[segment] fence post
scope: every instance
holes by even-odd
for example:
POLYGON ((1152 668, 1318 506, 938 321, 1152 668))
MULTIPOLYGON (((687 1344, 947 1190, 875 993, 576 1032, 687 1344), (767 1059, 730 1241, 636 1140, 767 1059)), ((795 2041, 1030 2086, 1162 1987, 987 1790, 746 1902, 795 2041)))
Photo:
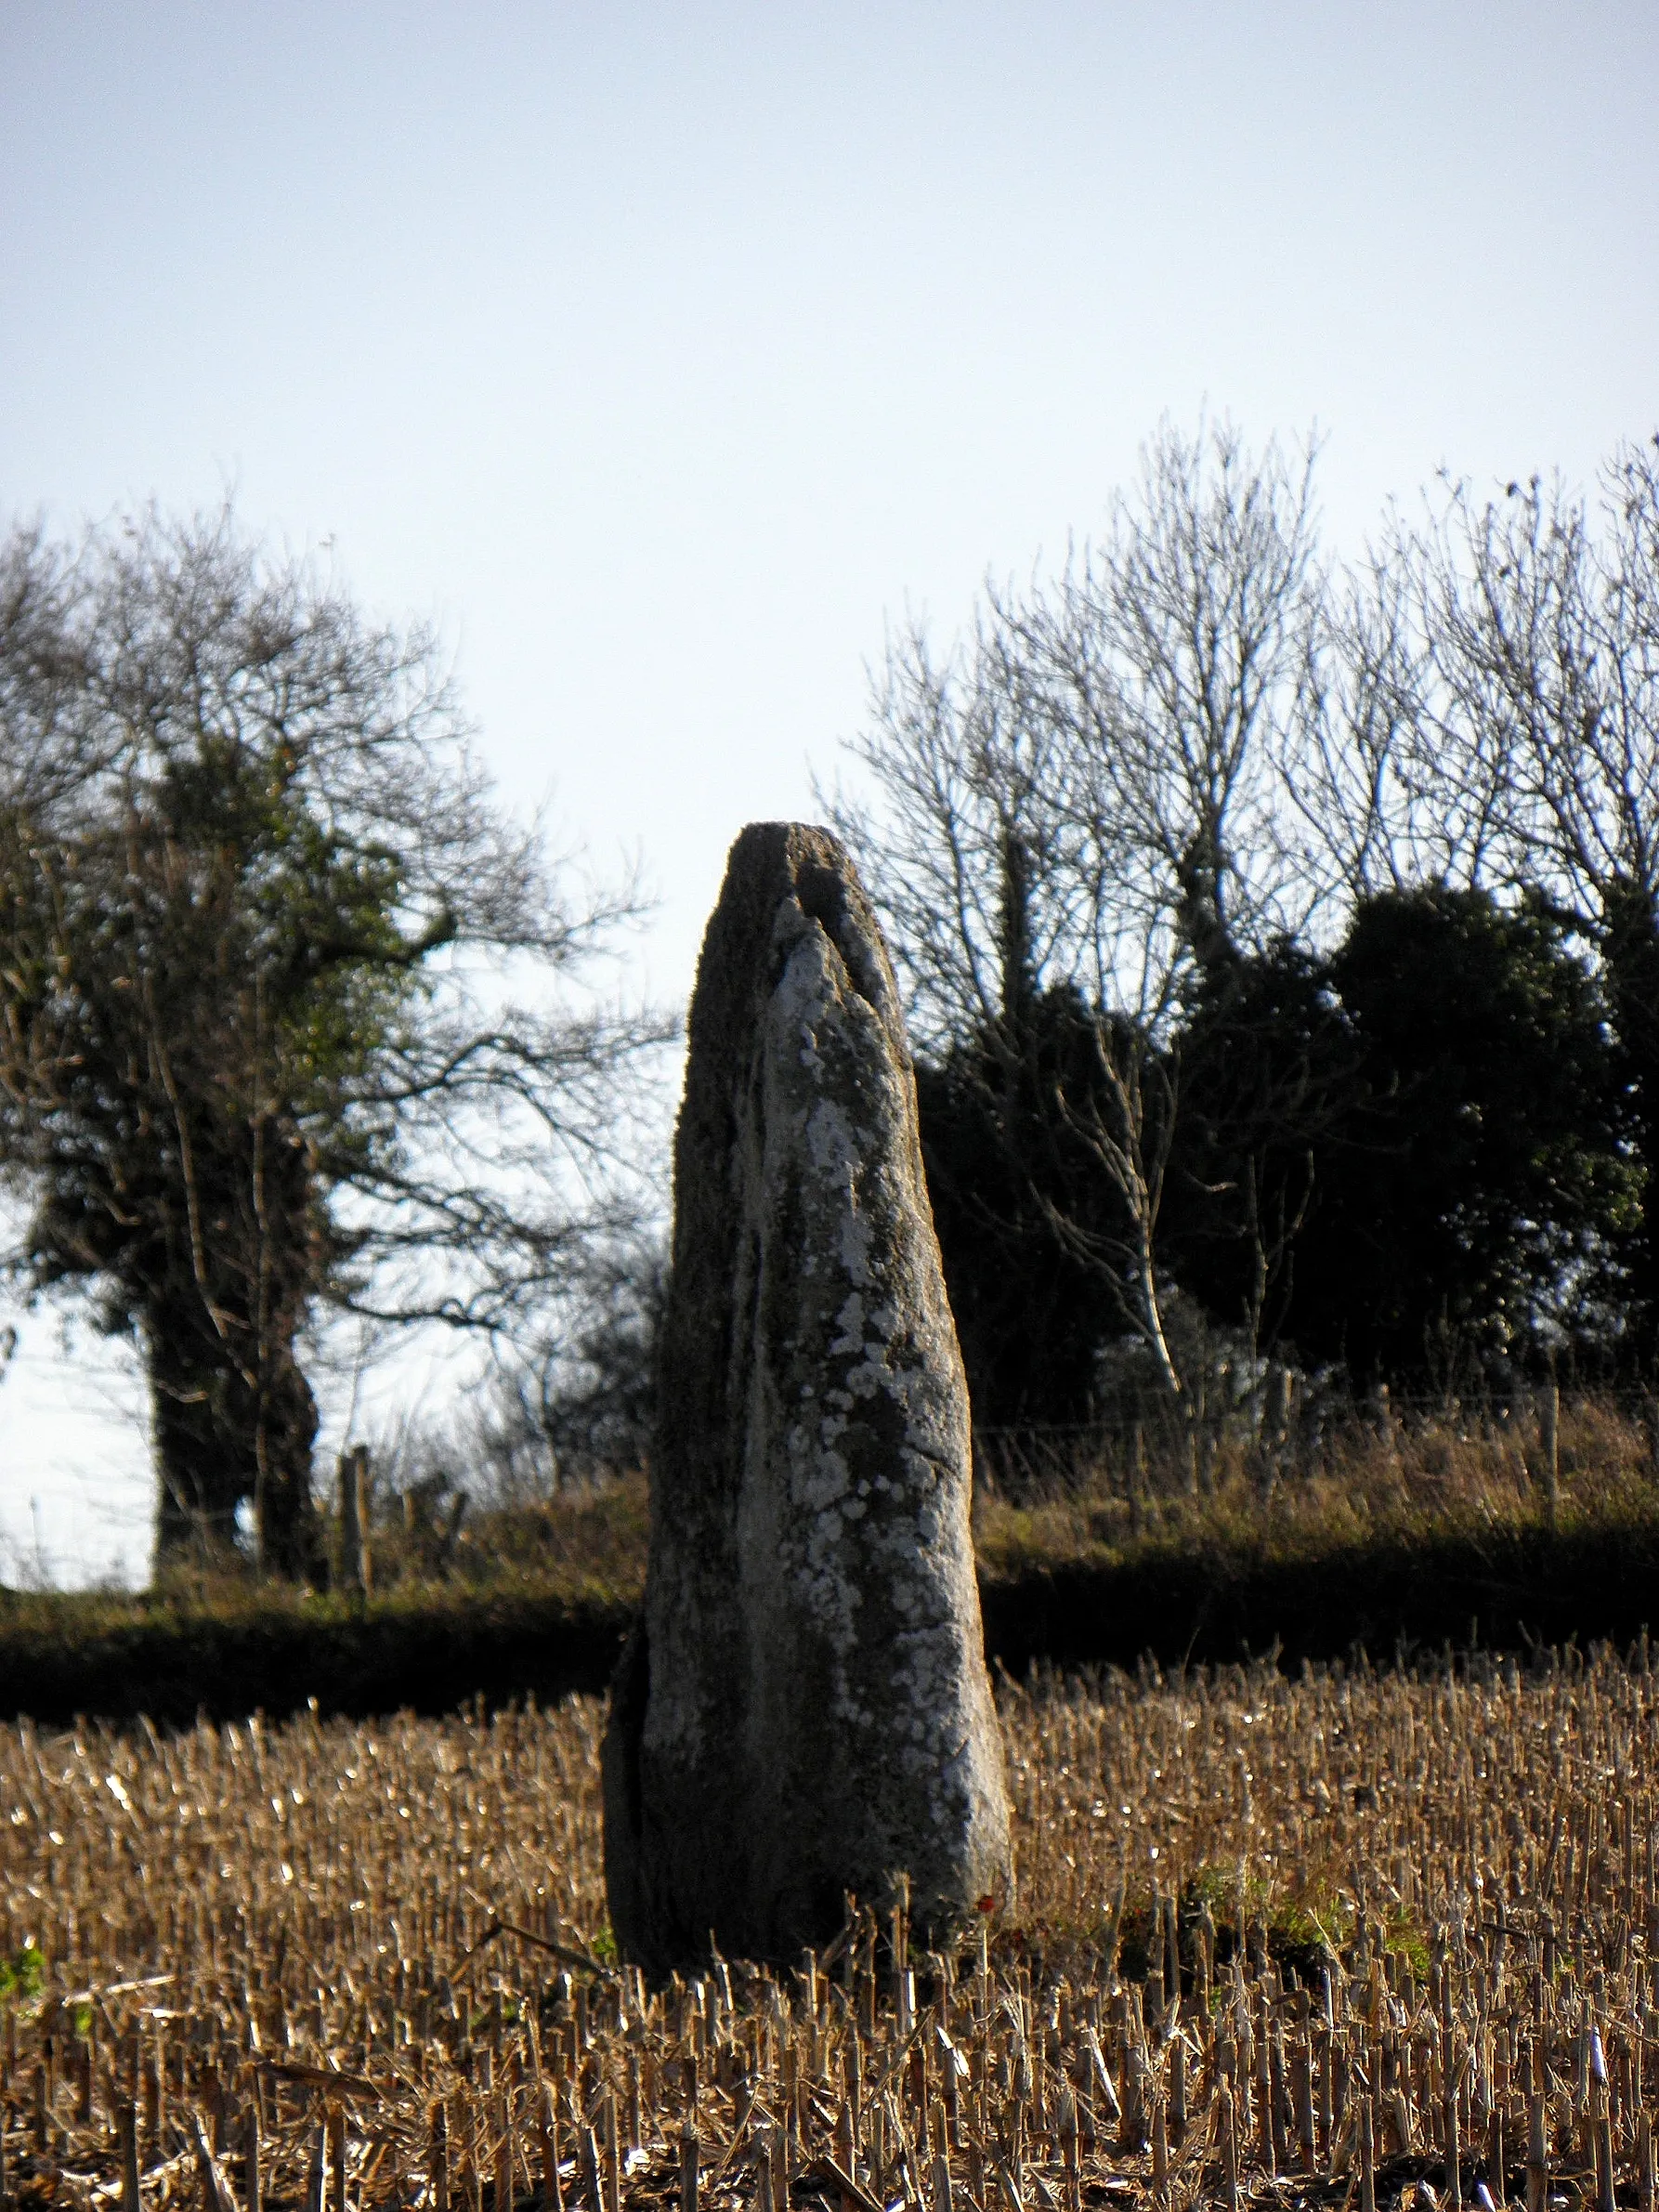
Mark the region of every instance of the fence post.
POLYGON ((366 1599, 372 1586, 368 1518, 370 1467, 368 1446, 359 1445, 342 1453, 338 1464, 342 1543, 341 1581, 366 1599))
POLYGON ((1372 1400, 1378 1433, 1384 1448, 1390 1475, 1396 1481, 1403 1476, 1404 1470, 1400 1446, 1400 1420, 1393 1407, 1389 1384, 1378 1381, 1374 1390, 1372 1400))
POLYGON ((1543 1479, 1546 1525, 1551 1536, 1557 1531, 1559 1501, 1559 1444, 1560 1390, 1552 1375, 1541 1396, 1539 1418, 1540 1470, 1543 1479))

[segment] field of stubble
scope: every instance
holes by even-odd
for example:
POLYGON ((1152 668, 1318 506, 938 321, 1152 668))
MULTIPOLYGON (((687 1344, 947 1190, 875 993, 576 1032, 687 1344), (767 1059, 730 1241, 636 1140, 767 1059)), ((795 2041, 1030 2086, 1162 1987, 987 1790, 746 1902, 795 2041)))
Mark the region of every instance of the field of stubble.
POLYGON ((771 1974, 731 1961, 657 1991, 612 1961, 602 1892, 596 1705, 428 1721, 256 1723, 182 1734, 0 1731, 0 2077, 7 2203, 258 2212, 262 2205, 448 2212, 826 2203, 832 2212, 1077 2212, 1080 2205, 1307 2204, 1656 2207, 1652 2116, 1659 2088, 1658 1679, 1640 1658, 1433 1676, 1250 1673, 1001 1691, 1018 1831, 1013 1886, 957 1957, 915 1954, 891 1914, 860 1916, 829 1954, 771 1974))

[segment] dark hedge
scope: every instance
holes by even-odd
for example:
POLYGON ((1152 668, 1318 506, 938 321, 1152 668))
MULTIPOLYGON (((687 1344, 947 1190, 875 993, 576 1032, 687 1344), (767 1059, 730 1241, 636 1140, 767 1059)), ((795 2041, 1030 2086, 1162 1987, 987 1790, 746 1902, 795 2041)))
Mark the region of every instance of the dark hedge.
MULTIPOLYGON (((1659 1526, 1602 1521, 1548 1534, 1541 1529, 1338 1548, 1291 1558, 1212 1550, 1139 1558, 1132 1564, 1064 1564, 986 1580, 982 1589, 988 1657, 1016 1674, 1043 1662, 1066 1669, 1154 1659, 1162 1667, 1225 1663, 1276 1650, 1283 1664, 1367 1656, 1376 1663, 1474 1646, 1520 1654, 1573 1642, 1633 1643, 1659 1610, 1659 1526)), ((0 1602, 0 1711, 57 1724, 80 1715, 117 1722, 146 1715, 162 1725, 294 1712, 314 1698, 321 1713, 444 1712, 477 1697, 490 1706, 605 1688, 628 1624, 622 1603, 521 1593, 416 1601, 396 1598, 356 1610, 339 1600, 306 1606, 289 1598, 212 1608, 12 1595, 0 1602)))

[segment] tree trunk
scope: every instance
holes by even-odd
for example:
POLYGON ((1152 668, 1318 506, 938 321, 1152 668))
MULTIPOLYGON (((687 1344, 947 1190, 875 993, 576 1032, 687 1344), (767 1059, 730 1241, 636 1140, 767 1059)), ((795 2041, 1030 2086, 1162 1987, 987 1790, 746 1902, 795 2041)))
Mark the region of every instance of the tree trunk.
POLYGON ((275 1119, 220 1122, 204 1117, 195 1128, 187 1162, 189 1211, 150 1251, 141 1301, 154 1412, 158 1480, 157 1565, 192 1559, 256 1564, 258 1571, 301 1581, 319 1577, 324 1560, 311 1493, 312 1451, 318 1422, 316 1403, 294 1354, 319 1272, 319 1231, 311 1158, 291 1125, 275 1119), (251 1510, 251 1529, 238 1523, 243 1507, 251 1510))
POLYGON ((262 1570, 291 1579, 311 1579, 319 1570, 322 1550, 311 1493, 312 1449, 319 1419, 313 1394, 294 1357, 293 1332, 267 1346, 262 1391, 245 1373, 196 1300, 182 1298, 150 1304, 144 1333, 152 1404, 158 1490, 156 1565, 231 1564, 251 1549, 262 1570), (254 1525, 245 1550, 238 1515, 244 1505, 252 1509, 254 1525))
POLYGON ((238 1507, 252 1492, 252 1465, 246 1453, 238 1451, 228 1414, 238 1379, 203 1315, 199 1328, 185 1301, 152 1303, 146 1316, 144 1340, 152 1408, 153 1447, 158 1486, 155 1566, 229 1564, 238 1550, 238 1507))
POLYGON ((276 1376, 268 1380, 268 1403, 265 1424, 265 1467, 262 1491, 256 1492, 258 1560, 262 1570, 290 1580, 315 1583, 321 1579, 324 1564, 321 1533, 312 1494, 312 1451, 318 1422, 315 1398, 294 1356, 292 1341, 281 1346, 276 1376))

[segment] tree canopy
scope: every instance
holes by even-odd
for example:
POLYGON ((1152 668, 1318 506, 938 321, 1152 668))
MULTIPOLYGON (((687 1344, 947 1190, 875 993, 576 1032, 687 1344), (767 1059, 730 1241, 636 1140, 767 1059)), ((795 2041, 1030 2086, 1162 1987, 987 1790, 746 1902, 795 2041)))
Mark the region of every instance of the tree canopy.
MULTIPOLYGON (((1052 1416, 1073 1417, 1088 1368, 1116 1336, 1138 1341, 1178 1407, 1191 1395, 1167 1325, 1170 1298, 1194 1300, 1259 1363, 1271 1352, 1412 1386, 1522 1372, 1565 1349, 1646 1374, 1659 1356, 1659 448, 1620 447, 1588 500, 1533 478, 1485 500, 1445 483, 1415 525, 1393 514, 1361 560, 1341 568, 1319 547, 1313 449, 1252 452, 1228 424, 1158 431, 1099 540, 1074 549, 1057 577, 987 586, 961 639, 942 649, 920 624, 894 639, 851 753, 858 780, 828 801, 887 916, 919 1027, 923 1126, 954 1295, 967 1314, 1043 1314, 1061 1252, 1091 1281, 1028 1374, 1052 1416), (1058 1056, 1036 1010, 1069 1005, 1071 1041, 1058 1056)), ((986 1358, 987 1403, 1041 1410, 986 1358)))
POLYGON ((232 1544, 245 1506, 260 1559, 289 1573, 316 1564, 308 1477, 317 1411, 297 1348, 320 1301, 388 1322, 425 1316, 490 1331, 558 1282, 630 1210, 608 1168, 630 1073, 665 1025, 587 1002, 516 1003, 505 986, 542 968, 577 974, 635 910, 634 895, 585 891, 497 807, 469 747, 471 730, 429 632, 374 623, 310 565, 271 559, 224 513, 182 523, 147 512, 64 545, 20 528, 0 548, 0 1163, 26 1214, 11 1269, 29 1293, 85 1286, 100 1327, 137 1335, 150 1379, 159 1483, 158 1549, 232 1544))

